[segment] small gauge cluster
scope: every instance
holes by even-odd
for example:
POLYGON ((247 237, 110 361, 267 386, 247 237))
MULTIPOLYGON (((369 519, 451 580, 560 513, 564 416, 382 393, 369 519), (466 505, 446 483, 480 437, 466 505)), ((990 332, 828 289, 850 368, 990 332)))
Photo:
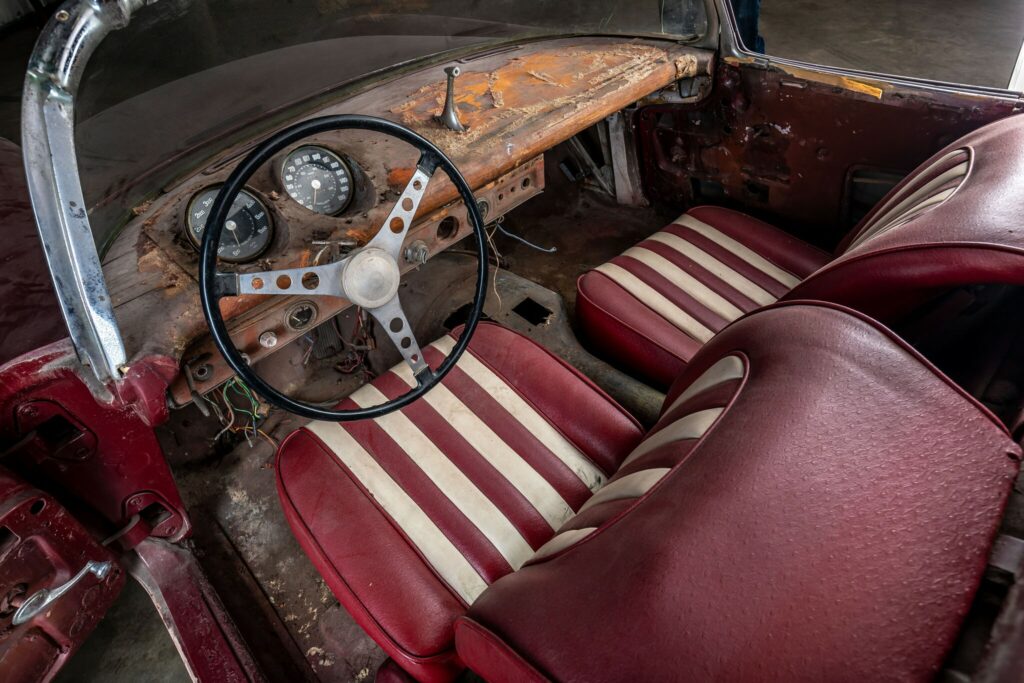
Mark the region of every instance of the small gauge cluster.
MULTIPOLYGON (((347 208, 353 196, 353 175, 349 166, 341 156, 323 147, 312 145, 305 145, 288 152, 278 168, 278 179, 286 194, 299 205, 312 212, 326 216, 336 216, 347 208)), ((263 254, 273 241, 274 227, 271 213, 266 205, 254 191, 243 189, 235 199, 224 225, 218 247, 218 258, 226 262, 239 264, 253 261, 263 254)), ((220 189, 220 184, 205 188, 193 197, 188 205, 186 217, 186 234, 194 247, 199 248, 209 213, 220 189)))

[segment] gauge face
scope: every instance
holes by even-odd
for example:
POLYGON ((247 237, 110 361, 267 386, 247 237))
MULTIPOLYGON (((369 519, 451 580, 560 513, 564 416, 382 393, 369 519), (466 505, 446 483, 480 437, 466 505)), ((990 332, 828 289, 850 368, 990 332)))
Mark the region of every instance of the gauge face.
POLYGON ((324 215, 334 215, 342 211, 349 203, 352 191, 352 181, 350 172, 345 162, 333 153, 321 147, 313 146, 304 146, 292 151, 286 158, 281 169, 281 178, 285 189, 289 196, 305 208, 324 215))
MULTIPOLYGON (((254 259, 264 252, 271 242, 273 234, 268 210, 262 202, 249 192, 243 189, 235 199, 230 210, 220 237, 217 253, 220 259, 232 263, 244 263, 254 259)), ((192 243, 198 248, 201 243, 203 232, 214 201, 220 189, 219 187, 211 187, 202 191, 191 200, 188 210, 187 232, 192 243)))

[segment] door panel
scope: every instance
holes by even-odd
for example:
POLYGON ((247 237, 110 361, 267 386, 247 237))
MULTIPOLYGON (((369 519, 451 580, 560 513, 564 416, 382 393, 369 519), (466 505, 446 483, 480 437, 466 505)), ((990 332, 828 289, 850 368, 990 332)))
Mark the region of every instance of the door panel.
POLYGON ((32 488, 0 467, 0 680, 12 683, 24 683, 50 680, 85 640, 111 606, 124 585, 125 577, 111 552, 99 545, 56 500, 32 488), (31 596, 44 589, 52 590, 70 580, 90 561, 112 563, 104 578, 85 575, 45 609, 23 623, 13 624, 18 608, 31 596))
POLYGON ((1017 96, 989 91, 962 91, 920 81, 906 81, 778 63, 747 55, 722 58, 717 65, 711 95, 694 104, 658 104, 639 108, 636 121, 645 189, 653 200, 682 208, 704 203, 730 206, 752 213, 825 248, 832 249, 858 218, 885 189, 935 152, 967 132, 1020 110, 1017 96))

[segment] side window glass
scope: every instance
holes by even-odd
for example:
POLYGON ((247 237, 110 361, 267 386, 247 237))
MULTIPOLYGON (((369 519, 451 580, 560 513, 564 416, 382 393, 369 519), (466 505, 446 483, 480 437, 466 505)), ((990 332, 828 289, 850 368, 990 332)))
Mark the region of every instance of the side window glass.
MULTIPOLYGON (((1024 3, 1017 0, 991 0, 971 2, 959 0, 759 0, 730 0, 737 19, 741 39, 748 50, 772 56, 822 65, 968 85, 1020 90, 1024 82, 1010 86, 1024 38, 1024 3)), ((1024 81, 1024 65, 1016 68, 1018 81, 1024 81)))

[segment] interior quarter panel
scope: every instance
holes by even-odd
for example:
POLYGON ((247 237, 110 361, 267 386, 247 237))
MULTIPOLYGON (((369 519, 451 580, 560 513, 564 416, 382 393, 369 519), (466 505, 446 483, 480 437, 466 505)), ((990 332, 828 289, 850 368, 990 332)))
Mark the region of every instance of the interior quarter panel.
POLYGON ((793 232, 816 245, 831 249, 859 217, 848 211, 851 173, 860 170, 903 176, 943 146, 976 128, 1019 111, 1022 106, 1016 96, 962 90, 871 75, 855 76, 813 67, 767 62, 764 57, 728 56, 718 62, 711 96, 697 103, 657 104, 641 108, 636 115, 643 181, 651 199, 680 209, 703 203, 723 204, 741 209, 793 232))

